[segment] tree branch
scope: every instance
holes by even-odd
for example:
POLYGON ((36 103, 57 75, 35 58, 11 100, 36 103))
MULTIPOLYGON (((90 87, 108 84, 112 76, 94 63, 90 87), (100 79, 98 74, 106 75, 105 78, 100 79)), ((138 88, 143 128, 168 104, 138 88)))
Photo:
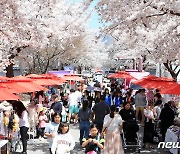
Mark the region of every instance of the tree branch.
POLYGON ((162 16, 168 13, 166 12, 160 14, 156 14, 145 16, 148 18, 158 16, 162 16))
POLYGON ((176 74, 178 76, 180 72, 180 68, 176 74))
MULTIPOLYGON (((163 8, 159 11, 165 12, 163 13, 168 13, 173 15, 180 16, 180 13, 176 12, 174 12, 174 11, 167 8, 163 8), (167 10, 164 10, 165 9, 167 10)), ((151 6, 150 4, 151 7, 157 10, 159 8, 156 6, 151 6)))
POLYGON ((177 71, 176 70, 179 66, 178 65, 176 66, 175 67, 173 71, 177 71))

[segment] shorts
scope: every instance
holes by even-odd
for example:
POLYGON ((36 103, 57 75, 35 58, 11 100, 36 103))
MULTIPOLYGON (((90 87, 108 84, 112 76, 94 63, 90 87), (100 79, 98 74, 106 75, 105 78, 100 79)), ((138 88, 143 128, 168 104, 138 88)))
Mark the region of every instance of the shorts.
POLYGON ((78 105, 73 105, 69 107, 69 113, 73 113, 77 114, 79 111, 78 105))
POLYGON ((138 106, 136 106, 136 111, 139 111, 144 112, 144 107, 138 106))

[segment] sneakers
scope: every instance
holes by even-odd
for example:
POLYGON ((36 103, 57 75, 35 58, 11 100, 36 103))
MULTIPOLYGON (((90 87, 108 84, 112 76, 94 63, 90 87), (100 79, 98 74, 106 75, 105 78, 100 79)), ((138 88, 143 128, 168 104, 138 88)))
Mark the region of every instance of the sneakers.
POLYGON ((40 142, 41 141, 45 139, 44 137, 39 137, 40 142))

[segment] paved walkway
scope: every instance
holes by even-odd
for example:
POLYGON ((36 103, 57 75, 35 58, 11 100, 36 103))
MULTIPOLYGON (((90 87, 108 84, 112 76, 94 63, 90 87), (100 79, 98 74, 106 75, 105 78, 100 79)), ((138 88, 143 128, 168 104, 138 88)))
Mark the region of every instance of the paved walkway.
MULTIPOLYGON (((34 142, 31 138, 28 142, 28 149, 27 153, 30 154, 49 154, 48 144, 46 139, 40 141, 39 139, 34 139, 34 142)), ((74 149, 71 153, 72 154, 84 154, 84 151, 80 145, 78 140, 79 136, 79 132, 78 125, 75 126, 71 125, 70 126, 70 132, 75 140, 76 144, 75 148, 74 149)), ((141 153, 144 154, 169 154, 171 153, 166 150, 166 151, 162 149, 157 149, 157 145, 154 145, 154 150, 149 151, 147 150, 143 150, 142 148, 141 153)), ((142 126, 139 131, 140 132, 139 134, 140 140, 142 140, 142 136, 143 128, 142 126)), ((136 152, 129 149, 127 153, 129 154, 133 154, 136 152)), ((18 152, 12 153, 15 154, 19 154, 21 153, 20 149, 18 152)))

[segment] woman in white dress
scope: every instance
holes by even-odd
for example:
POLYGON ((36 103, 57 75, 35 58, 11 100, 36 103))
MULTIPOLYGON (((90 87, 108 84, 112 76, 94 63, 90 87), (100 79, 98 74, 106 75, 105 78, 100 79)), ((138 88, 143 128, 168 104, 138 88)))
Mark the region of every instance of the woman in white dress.
POLYGON ((122 145, 122 142, 121 135, 120 135, 122 131, 122 124, 123 122, 121 116, 116 112, 116 108, 115 105, 112 105, 110 108, 111 111, 110 114, 106 115, 104 119, 103 130, 106 130, 105 142, 103 152, 103 154, 123 154, 124 152, 122 145))

